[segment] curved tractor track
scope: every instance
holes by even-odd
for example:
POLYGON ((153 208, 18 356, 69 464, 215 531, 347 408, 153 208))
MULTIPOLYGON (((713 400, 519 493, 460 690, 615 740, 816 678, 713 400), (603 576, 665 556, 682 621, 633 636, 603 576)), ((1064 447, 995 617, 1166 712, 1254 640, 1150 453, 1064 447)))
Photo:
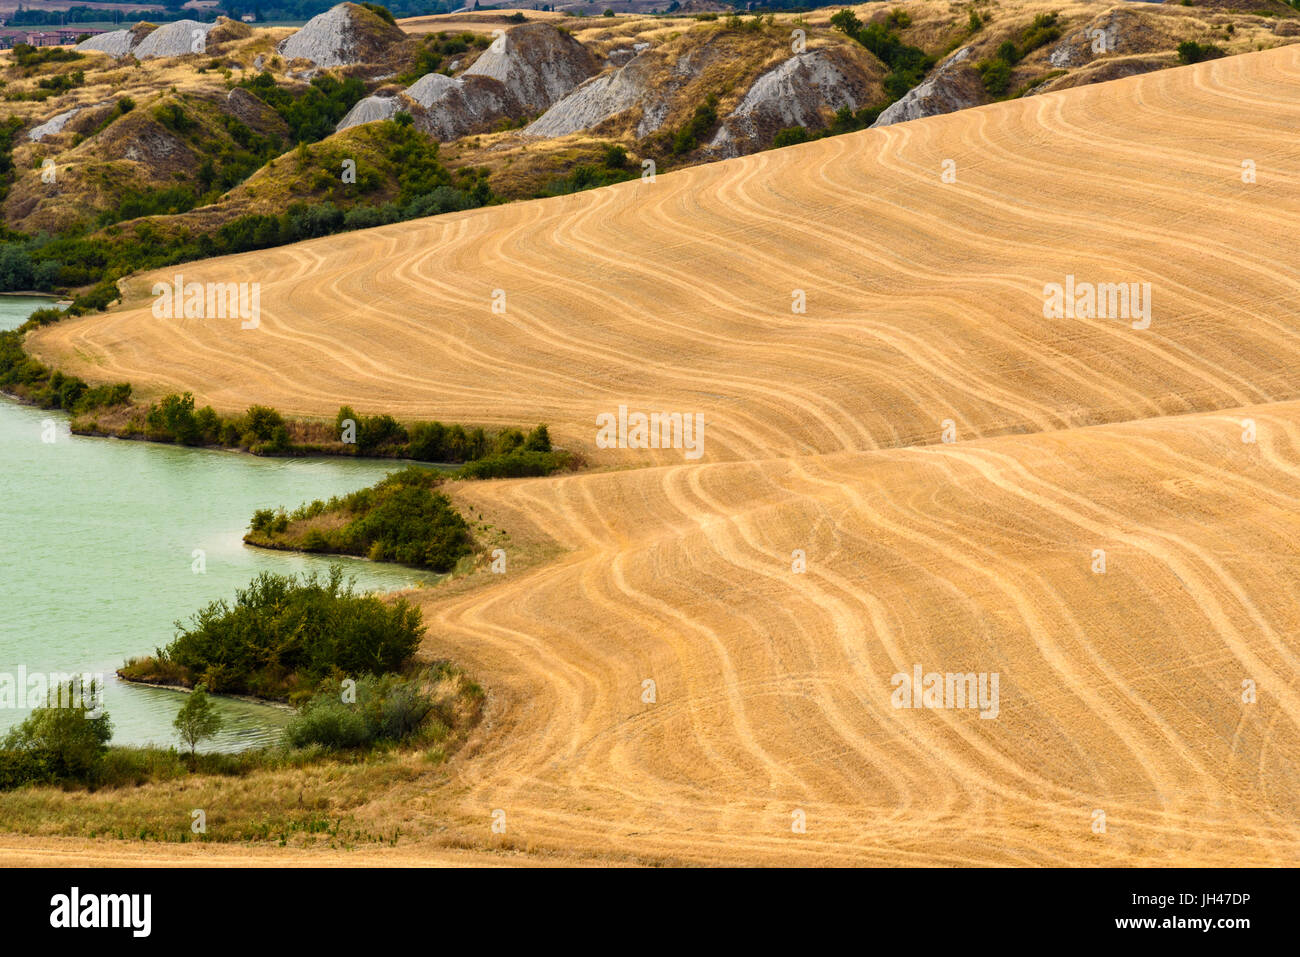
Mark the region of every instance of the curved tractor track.
POLYGON ((186 389, 225 410, 263 402, 297 414, 332 415, 339 405, 449 421, 551 425, 553 436, 613 469, 535 480, 456 485, 453 495, 520 543, 510 570, 419 595, 431 626, 428 652, 461 660, 491 691, 487 722, 441 784, 376 799, 375 813, 434 816, 443 828, 403 856, 511 847, 583 861, 883 864, 1296 864, 1300 859, 1298 574, 1300 565, 1300 279, 1293 242, 1300 219, 1300 48, 1287 47, 820 141, 573 196, 457 214, 177 268, 187 280, 262 283, 261 327, 241 331, 236 320, 154 319, 144 276, 114 313, 61 322, 29 337, 37 355, 94 381, 126 379, 152 390, 186 389), (702 413, 705 451, 595 449, 595 416, 618 408, 702 413), (1119 318, 1044 318, 1043 286, 1066 279, 1152 284, 1150 328, 1119 318), (997 717, 972 709, 896 709, 891 676, 924 671, 999 674, 997 717), (509 842, 489 830, 495 809, 507 813, 509 842), (793 290, 805 291, 807 313, 791 312, 793 290), (493 290, 505 291, 505 314, 492 313, 493 290))

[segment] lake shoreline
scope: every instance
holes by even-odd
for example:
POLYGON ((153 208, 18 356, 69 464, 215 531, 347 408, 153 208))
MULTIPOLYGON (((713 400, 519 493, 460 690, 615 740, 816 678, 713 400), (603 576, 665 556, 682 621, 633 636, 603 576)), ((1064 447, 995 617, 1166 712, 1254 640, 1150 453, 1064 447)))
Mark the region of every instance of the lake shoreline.
MULTIPOLYGON (((210 697, 278 708, 287 712, 296 711, 287 698, 266 698, 254 695, 221 693, 208 691, 210 697)), ((130 684, 192 694, 195 689, 185 685, 160 679, 155 680, 145 677, 128 677, 119 670, 114 673, 120 681, 130 684)))

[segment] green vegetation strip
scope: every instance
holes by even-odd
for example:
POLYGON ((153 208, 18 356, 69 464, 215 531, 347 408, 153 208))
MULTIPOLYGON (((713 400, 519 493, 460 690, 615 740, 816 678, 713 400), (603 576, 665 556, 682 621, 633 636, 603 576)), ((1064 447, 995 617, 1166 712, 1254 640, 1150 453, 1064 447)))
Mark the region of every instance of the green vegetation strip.
POLYGON ((469 528, 445 496, 436 491, 443 478, 438 472, 425 468, 411 467, 386 477, 375 486, 325 501, 317 500, 290 513, 263 508, 254 513, 244 542, 264 547, 364 556, 377 561, 391 561, 447 573, 475 551, 469 528))

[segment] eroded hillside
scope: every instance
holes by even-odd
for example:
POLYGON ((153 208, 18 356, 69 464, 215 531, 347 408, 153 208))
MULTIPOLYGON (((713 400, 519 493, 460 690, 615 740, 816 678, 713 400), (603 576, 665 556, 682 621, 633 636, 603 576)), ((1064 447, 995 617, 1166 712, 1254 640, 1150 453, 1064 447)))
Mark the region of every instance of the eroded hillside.
MULTIPOLYGON (((328 232, 478 204, 575 191, 639 176, 649 161, 660 171, 761 151, 777 145, 1160 69, 1185 61, 1288 44, 1300 35, 1300 13, 1276 0, 1252 0, 1242 8, 1208 0, 1188 5, 909 0, 791 16, 692 15, 584 17, 547 13, 468 13, 395 24, 383 9, 343 3, 298 28, 258 28, 230 21, 141 24, 88 39, 70 54, 1 55, 11 146, 4 223, 29 237, 33 262, 61 288, 83 288, 156 263, 249 248, 216 233, 240 218, 281 214, 298 203, 328 232), (408 140, 390 131, 409 121, 459 180, 460 198, 429 201, 394 179, 408 140), (91 246, 47 247, 39 236, 86 240, 91 246)), ((284 222, 259 245, 275 245, 320 231, 284 222)), ((246 222, 233 229, 240 236, 261 227, 246 222)))

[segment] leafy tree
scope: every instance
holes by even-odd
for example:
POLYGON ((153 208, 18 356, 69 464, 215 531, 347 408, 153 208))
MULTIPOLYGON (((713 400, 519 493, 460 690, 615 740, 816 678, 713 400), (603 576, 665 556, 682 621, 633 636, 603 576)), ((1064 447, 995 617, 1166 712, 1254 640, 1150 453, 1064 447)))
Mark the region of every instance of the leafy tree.
POLYGON ((191 758, 195 756, 198 742, 215 737, 224 723, 208 696, 206 684, 200 682, 188 696, 185 703, 178 712, 173 723, 182 743, 189 746, 191 758))
POLYGON ((34 709, 31 715, 5 736, 4 751, 21 752, 37 760, 45 773, 57 780, 94 781, 112 734, 112 724, 99 699, 103 689, 95 681, 86 686, 74 681, 48 690, 46 706, 34 709))
POLYGON ((830 17, 830 24, 852 38, 856 39, 861 31, 863 24, 851 8, 845 8, 830 17))
POLYGON ((526 438, 522 446, 526 451, 545 452, 550 452, 552 448, 547 426, 543 424, 536 427, 526 438))
POLYGON ((178 444, 193 445, 198 443, 202 437, 200 428, 196 419, 193 393, 186 392, 182 395, 172 394, 165 397, 157 404, 151 406, 146 416, 146 423, 151 433, 160 436, 170 435, 178 444))

